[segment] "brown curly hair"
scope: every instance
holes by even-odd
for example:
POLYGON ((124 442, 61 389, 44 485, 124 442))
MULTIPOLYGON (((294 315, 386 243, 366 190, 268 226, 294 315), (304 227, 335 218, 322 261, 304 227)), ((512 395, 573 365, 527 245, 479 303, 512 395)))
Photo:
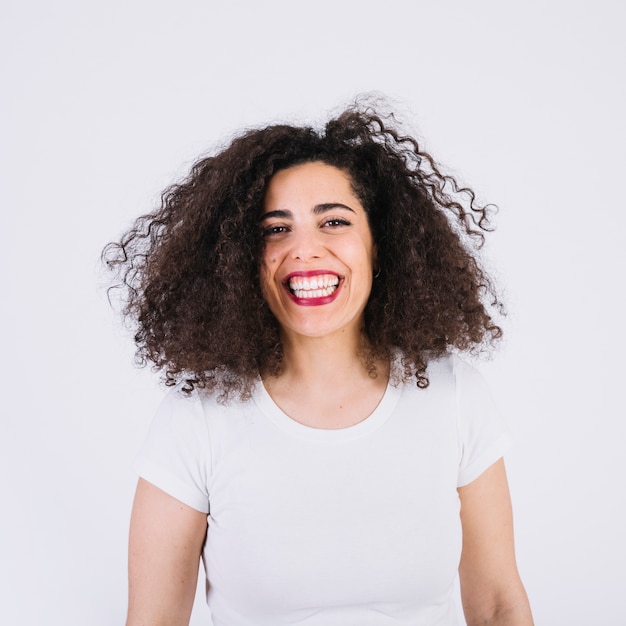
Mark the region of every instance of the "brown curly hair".
POLYGON ((403 356, 400 379, 415 376, 418 387, 428 386, 427 368, 429 360, 451 351, 477 351, 491 344, 503 334, 490 315, 490 307, 502 308, 490 279, 477 262, 477 252, 489 227, 488 206, 478 206, 473 191, 459 186, 453 177, 443 174, 431 155, 421 150, 415 138, 402 134, 392 115, 382 116, 372 106, 356 104, 325 124, 324 130, 280 124, 246 131, 217 154, 197 161, 186 179, 164 191, 160 208, 139 218, 119 242, 106 245, 102 259, 120 278, 116 287, 123 290, 124 315, 134 323, 137 362, 144 366, 148 360, 163 372, 167 386, 184 379, 187 391, 197 387, 218 392, 221 398, 247 397, 259 375, 280 373, 282 360, 279 326, 261 295, 258 264, 263 245, 258 224, 266 187, 273 173, 297 164, 319 161, 349 173, 356 194, 366 210, 376 247, 379 271, 364 313, 368 364, 379 358, 389 359, 398 348, 403 356))

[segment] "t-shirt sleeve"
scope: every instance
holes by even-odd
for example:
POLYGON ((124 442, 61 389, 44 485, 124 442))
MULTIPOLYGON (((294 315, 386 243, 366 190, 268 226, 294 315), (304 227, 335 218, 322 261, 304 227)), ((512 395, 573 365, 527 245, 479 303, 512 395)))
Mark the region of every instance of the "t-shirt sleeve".
POLYGON ((209 514, 209 496, 207 487, 211 463, 209 433, 201 401, 196 395, 186 396, 175 387, 168 394, 159 407, 153 419, 146 439, 139 453, 134 466, 139 476, 190 507, 205 513, 209 514))
POLYGON ((480 476, 483 472, 504 455, 513 440, 498 410, 486 382, 480 373, 468 364, 456 358, 455 364, 458 428, 460 447, 460 462, 457 487, 465 486, 480 476))

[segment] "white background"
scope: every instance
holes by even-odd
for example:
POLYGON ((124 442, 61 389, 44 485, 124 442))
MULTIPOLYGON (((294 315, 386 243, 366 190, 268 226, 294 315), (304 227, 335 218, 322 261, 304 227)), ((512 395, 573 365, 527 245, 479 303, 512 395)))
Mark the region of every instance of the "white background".
MULTIPOLYGON (((153 373, 132 367, 132 342, 108 305, 99 268, 99 251, 139 214, 153 208, 162 189, 186 171, 195 158, 242 127, 280 120, 317 122, 362 91, 378 90, 389 96, 437 158, 501 209, 487 253, 507 300, 506 339, 495 359, 483 366, 517 442, 507 461, 514 500, 519 564, 538 623, 559 626, 626 625, 625 413, 623 403, 626 129, 626 10, 622 0, 518 2, 486 1, 403 1, 231 2, 112 0, 106 2, 5 0, 0 13, 1 117, 2 418, 0 424, 0 623, 15 625, 122 625, 126 606, 126 542, 128 518, 135 478, 130 467, 162 392, 153 373)), ((192 623, 200 624, 207 610, 198 602, 192 623)))

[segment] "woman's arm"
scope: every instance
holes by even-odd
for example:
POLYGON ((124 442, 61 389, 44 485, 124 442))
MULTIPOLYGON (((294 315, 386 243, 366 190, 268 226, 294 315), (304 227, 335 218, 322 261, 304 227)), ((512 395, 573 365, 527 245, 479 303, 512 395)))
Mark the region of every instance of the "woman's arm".
POLYGON ((126 626, 188 626, 195 594, 200 556, 207 529, 207 516, 177 500, 143 479, 139 479, 136 492, 131 519, 129 547, 129 606, 126 626))
POLYGON ((464 613, 468 626, 532 626, 533 622, 529 603, 518 572, 515 558, 511 504, 504 464, 501 458, 473 482, 458 489, 461 502, 461 518, 463 530, 463 546, 459 570, 464 613))

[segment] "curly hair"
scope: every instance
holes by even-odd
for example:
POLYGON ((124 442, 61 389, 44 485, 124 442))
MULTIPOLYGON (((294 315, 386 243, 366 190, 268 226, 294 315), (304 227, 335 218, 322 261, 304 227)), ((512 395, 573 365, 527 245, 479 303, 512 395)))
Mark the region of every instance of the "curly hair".
POLYGON ((198 160, 185 180, 168 188, 162 195, 160 208, 139 218, 119 242, 106 245, 102 259, 118 276, 116 287, 123 291, 123 314, 134 323, 137 364, 144 365, 151 360, 169 386, 185 379, 187 391, 196 387, 216 392, 224 402, 232 396, 248 397, 259 375, 280 374, 283 355, 278 324, 261 295, 259 271, 263 244, 258 225, 267 184, 275 172, 305 162, 323 162, 349 174, 355 193, 365 208, 376 246, 379 271, 364 312, 367 360, 372 371, 374 359, 389 359, 398 349, 403 354, 401 371, 393 375, 404 380, 414 376, 419 387, 428 386, 427 362, 451 351, 481 351, 503 334, 490 315, 491 307, 502 308, 492 282, 476 258, 485 231, 489 231, 488 213, 491 205, 478 206, 473 192, 445 173, 416 140, 400 131, 393 115, 382 116, 372 106, 355 104, 325 124, 324 130, 281 124, 245 131, 217 154, 198 160))

